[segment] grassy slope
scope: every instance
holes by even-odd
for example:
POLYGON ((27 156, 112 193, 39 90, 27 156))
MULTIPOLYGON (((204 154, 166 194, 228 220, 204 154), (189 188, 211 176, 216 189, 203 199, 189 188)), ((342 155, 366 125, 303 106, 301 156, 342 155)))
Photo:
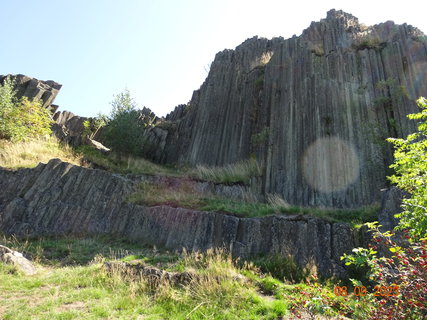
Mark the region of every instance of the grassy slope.
POLYGON ((11 168, 34 167, 40 162, 46 162, 53 158, 59 158, 65 161, 78 165, 87 161, 91 162, 109 171, 124 174, 153 174, 184 178, 179 186, 158 185, 143 183, 137 192, 128 198, 132 202, 149 206, 162 204, 208 211, 224 212, 246 217, 264 216, 271 214, 308 214, 334 222, 344 222, 356 225, 368 221, 372 221, 376 219, 377 206, 371 206, 354 210, 319 209, 290 206, 276 195, 271 196, 268 203, 262 203, 251 201, 241 201, 195 192, 192 179, 201 179, 228 184, 241 183, 248 183, 251 176, 259 175, 259 168, 255 161, 244 161, 236 164, 223 167, 200 167, 184 170, 161 166, 141 158, 131 157, 118 157, 113 154, 106 155, 88 146, 83 146, 75 150, 61 144, 56 140, 52 138, 45 140, 33 140, 14 144, 4 140, 0 140, 0 166, 11 168))
POLYGON ((322 314, 326 316, 335 316, 341 313, 353 314, 353 319, 362 319, 367 316, 363 312, 372 305, 356 299, 336 297, 330 284, 301 283, 297 284, 286 283, 263 273, 253 263, 237 264, 228 256, 222 252, 202 254, 183 254, 179 255, 141 247, 118 240, 96 239, 78 239, 64 238, 59 240, 51 239, 21 243, 13 239, 0 238, 0 243, 8 245, 28 253, 38 261, 40 272, 34 276, 24 276, 9 266, 0 262, 0 319, 215 319, 279 319, 292 315, 292 309, 296 308, 306 314, 322 314), (102 268, 102 263, 105 259, 120 258, 134 252, 133 258, 141 258, 148 263, 164 269, 182 271, 188 270, 208 276, 183 287, 172 287, 166 283, 156 288, 149 286, 146 281, 129 281, 117 275, 107 275, 102 268), (237 281, 223 275, 235 276, 243 274, 245 281, 237 281))
MULTIPOLYGON (((251 217, 264 216, 274 214, 307 214, 333 222, 345 222, 355 226, 364 222, 376 220, 377 206, 369 206, 358 209, 322 209, 291 206, 282 201, 263 203, 251 201, 244 201, 215 196, 211 194, 202 193, 198 192, 194 185, 194 181, 184 178, 180 184, 170 184, 166 181, 162 184, 145 182, 141 183, 137 191, 129 197, 129 201, 138 204, 152 206, 165 204, 175 207, 181 207, 207 211, 223 212, 237 215, 243 217, 251 217)), ((252 198, 249 194, 247 198, 252 198)))
POLYGON ((61 144, 54 138, 47 139, 37 139, 16 143, 12 143, 6 140, 0 140, 0 167, 13 168, 11 169, 22 168, 29 168, 37 166, 38 162, 46 163, 53 158, 59 158, 64 161, 78 165, 81 164, 82 157, 74 152, 70 147, 61 144))
MULTIPOLYGON (((31 277, 26 277, 7 265, 0 263, 0 319, 278 319, 289 316, 293 309, 302 311, 307 316, 318 314, 333 316, 341 313, 353 314, 352 319, 366 319, 365 311, 371 304, 352 298, 335 297, 331 284, 308 283, 304 282, 296 284, 282 282, 284 278, 302 281, 307 275, 292 262, 275 257, 257 259, 254 264, 237 264, 224 254, 192 255, 180 255, 145 249, 122 241, 107 239, 48 239, 36 241, 22 242, 12 239, 0 238, 0 244, 8 245, 31 256, 39 266, 41 272, 31 277), (182 271, 188 270, 209 275, 206 281, 200 281, 185 287, 175 288, 165 284, 155 290, 144 281, 130 282, 117 275, 109 276, 103 270, 102 261, 120 258, 130 259, 138 258, 146 262, 169 270, 182 271), (225 274, 241 274, 248 280, 242 283, 225 279, 219 282, 211 280, 225 274)), ((161 174, 184 178, 182 188, 172 189, 165 186, 142 185, 139 191, 130 197, 132 201, 149 205, 164 203, 205 210, 220 211, 247 216, 255 216, 276 213, 308 213, 334 221, 345 221, 350 222, 371 219, 372 209, 361 211, 317 210, 291 207, 279 199, 266 203, 242 202, 194 192, 192 178, 207 178, 219 182, 233 183, 248 181, 248 175, 255 174, 256 168, 250 162, 223 168, 198 168, 184 172, 159 166, 142 159, 107 156, 85 146, 77 152, 61 145, 55 140, 40 140, 15 144, 0 140, 0 166, 12 168, 33 167, 52 158, 58 158, 78 165, 85 159, 113 172, 130 173, 161 174)))

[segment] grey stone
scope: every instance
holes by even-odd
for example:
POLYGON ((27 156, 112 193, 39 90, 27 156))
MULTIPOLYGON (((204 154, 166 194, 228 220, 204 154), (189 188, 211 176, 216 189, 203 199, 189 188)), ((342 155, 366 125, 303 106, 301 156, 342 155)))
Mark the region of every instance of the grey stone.
POLYGON ((95 140, 88 138, 87 141, 88 145, 92 146, 96 149, 102 152, 107 153, 111 151, 110 149, 106 147, 101 143, 95 140))
POLYGON ((302 267, 309 268, 324 276, 343 276, 345 271, 338 257, 352 249, 353 245, 348 235, 348 226, 341 224, 334 224, 308 216, 292 216, 278 215, 256 218, 240 218, 225 214, 164 206, 146 207, 127 203, 126 199, 135 189, 140 178, 126 177, 100 170, 79 167, 54 159, 45 164, 41 164, 33 169, 23 169, 15 171, 0 169, 0 232, 7 235, 32 236, 64 235, 68 234, 89 235, 119 235, 137 243, 153 245, 171 250, 204 251, 213 248, 223 248, 237 257, 247 258, 263 254, 277 254, 293 258, 302 267))
POLYGON ((251 186, 261 194, 278 194, 292 205, 354 208, 382 201, 380 189, 387 188, 388 167, 392 160, 392 148, 383 140, 388 137, 402 137, 416 130, 416 123, 407 119, 405 115, 418 111, 414 99, 427 95, 427 40, 421 31, 409 25, 398 25, 390 21, 368 27, 361 25, 356 17, 341 11, 330 10, 325 19, 312 23, 299 37, 266 39, 255 37, 247 40, 233 50, 224 50, 216 55, 206 79, 187 105, 180 105, 165 118, 161 134, 155 134, 152 128, 148 129, 155 152, 148 152, 151 158, 161 163, 225 165, 255 156, 262 168, 262 177, 251 186))
POLYGON ((0 75, 0 84, 2 84, 6 78, 6 77, 10 76, 11 80, 14 81, 16 93, 16 98, 27 97, 31 101, 35 99, 39 99, 42 103, 43 107, 55 112, 58 106, 52 104, 62 86, 52 80, 44 81, 33 78, 20 74, 16 75, 0 75))
POLYGON ((33 275, 37 273, 37 270, 35 266, 19 252, 12 250, 11 249, 4 246, 0 245, 0 261, 4 262, 5 263, 14 265, 15 267, 26 275, 33 275))
POLYGON ((381 209, 378 214, 378 221, 384 231, 386 230, 390 231, 394 229, 397 225, 399 221, 395 216, 397 214, 402 212, 403 210, 401 206, 402 204, 402 198, 403 200, 406 194, 403 191, 396 187, 392 187, 387 189, 383 190, 383 195, 382 200, 381 209))

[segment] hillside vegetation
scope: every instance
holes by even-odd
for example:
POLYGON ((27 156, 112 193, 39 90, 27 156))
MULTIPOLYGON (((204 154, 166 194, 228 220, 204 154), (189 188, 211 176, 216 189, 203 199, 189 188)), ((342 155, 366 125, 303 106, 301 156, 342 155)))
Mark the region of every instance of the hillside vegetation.
POLYGON ((70 147, 64 144, 59 143, 55 138, 50 137, 48 138, 33 139, 17 142, 12 142, 8 140, 0 140, 0 167, 15 169, 20 168, 31 168, 36 166, 40 163, 47 163, 50 159, 57 158, 76 165, 81 165, 83 162, 83 158, 81 154, 77 153, 70 147))
POLYGON ((0 318, 5 319, 194 319, 295 319, 299 316, 309 319, 317 315, 324 319, 342 314, 357 319, 366 319, 366 313, 372 306, 366 298, 336 296, 333 292, 333 283, 313 282, 316 278, 308 277, 302 283, 294 283, 290 280, 299 274, 295 266, 287 269, 282 266, 292 266, 284 260, 264 260, 262 265, 251 262, 243 263, 233 260, 222 251, 210 251, 204 254, 196 253, 173 254, 168 252, 145 248, 116 239, 82 238, 44 239, 20 242, 12 238, 2 238, 0 242, 27 253, 38 263, 39 273, 32 277, 24 276, 15 269, 0 262, 0 318), (108 274, 103 267, 105 261, 136 261, 172 272, 188 271, 202 276, 185 285, 174 286, 166 282, 154 284, 146 278, 131 278, 120 273, 108 274))

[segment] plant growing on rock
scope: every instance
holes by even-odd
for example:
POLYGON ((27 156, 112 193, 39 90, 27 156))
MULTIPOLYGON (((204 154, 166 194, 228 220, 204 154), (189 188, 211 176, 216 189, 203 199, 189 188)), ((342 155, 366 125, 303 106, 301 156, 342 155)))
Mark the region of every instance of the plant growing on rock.
POLYGON ((13 82, 7 77, 3 85, 0 85, 0 138, 10 140, 14 142, 50 135, 51 131, 50 126, 53 121, 52 121, 50 113, 47 109, 43 108, 39 100, 29 101, 27 97, 22 97, 20 100, 16 99, 13 87, 13 82))

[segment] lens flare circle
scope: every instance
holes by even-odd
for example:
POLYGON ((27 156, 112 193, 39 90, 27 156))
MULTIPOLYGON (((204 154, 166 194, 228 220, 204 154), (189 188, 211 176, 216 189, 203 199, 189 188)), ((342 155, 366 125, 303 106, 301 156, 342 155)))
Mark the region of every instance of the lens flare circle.
POLYGON ((327 193, 341 191, 347 188, 358 179, 360 167, 358 156, 352 144, 338 137, 324 137, 316 140, 308 147, 304 153, 302 160, 302 169, 305 180, 312 188, 318 191, 327 193))

